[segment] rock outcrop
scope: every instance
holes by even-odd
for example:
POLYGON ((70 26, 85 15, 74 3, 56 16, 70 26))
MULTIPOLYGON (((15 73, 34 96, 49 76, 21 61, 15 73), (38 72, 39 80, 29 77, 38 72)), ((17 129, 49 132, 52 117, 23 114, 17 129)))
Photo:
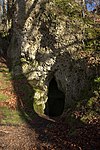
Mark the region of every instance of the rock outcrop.
MULTIPOLYGON (((51 1, 47 0, 28 0, 26 1, 22 0, 18 0, 15 5, 16 10, 14 11, 13 22, 13 35, 9 49, 8 53, 10 58, 12 61, 12 70, 14 75, 18 75, 23 74, 25 75, 27 79, 33 87, 35 91, 34 98, 34 109, 39 113, 44 113, 44 112, 48 98, 48 89, 50 81, 55 78, 58 88, 63 94, 62 98, 65 99, 63 104, 64 104, 64 110, 71 105, 73 101, 76 101, 83 96, 85 92, 91 90, 91 81, 96 74, 96 67, 91 65, 91 61, 92 63, 94 59, 94 56, 92 61, 89 58, 90 53, 84 51, 84 21, 81 14, 81 8, 78 3, 69 0, 68 3, 65 3, 65 10, 62 9, 63 5, 62 3, 60 8, 59 6, 60 0, 51 1)), ((55 92, 55 97, 58 96, 55 92)), ((52 105, 56 105, 54 102, 52 105)), ((98 58, 95 59, 98 60, 98 58)))

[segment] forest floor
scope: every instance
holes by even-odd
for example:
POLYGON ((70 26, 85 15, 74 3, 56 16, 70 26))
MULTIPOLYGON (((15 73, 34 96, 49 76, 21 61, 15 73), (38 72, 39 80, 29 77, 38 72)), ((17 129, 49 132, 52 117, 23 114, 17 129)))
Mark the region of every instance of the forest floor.
POLYGON ((95 119, 89 124, 80 124, 80 126, 75 126, 75 128, 71 128, 68 124, 64 122, 64 118, 62 119, 58 118, 55 120, 44 117, 39 116, 33 111, 32 90, 29 84, 25 78, 23 77, 15 79, 13 79, 9 70, 7 66, 6 60, 2 57, 0 57, 0 150, 100 150, 100 126, 99 122, 95 119), (31 103, 26 100, 30 99, 31 103))

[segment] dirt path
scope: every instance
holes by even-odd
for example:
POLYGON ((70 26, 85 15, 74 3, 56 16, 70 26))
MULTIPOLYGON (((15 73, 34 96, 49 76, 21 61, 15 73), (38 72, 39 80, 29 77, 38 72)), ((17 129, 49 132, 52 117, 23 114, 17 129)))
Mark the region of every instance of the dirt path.
POLYGON ((2 149, 7 150, 22 150, 26 149, 24 150, 30 149, 28 150, 35 149, 33 150, 37 149, 37 148, 38 142, 37 144, 36 137, 37 139, 35 131, 27 127, 19 126, 1 126, 0 129, 0 150, 2 149))
POLYGON ((23 77, 16 79, 18 80, 12 79, 12 78, 8 68, 7 69, 6 61, 4 58, 0 57, 0 150, 100 150, 99 140, 100 138, 100 125, 99 123, 95 121, 89 124, 84 124, 77 127, 77 125, 74 131, 73 128, 71 128, 61 120, 57 119, 57 121, 50 120, 50 119, 45 116, 43 118, 37 115, 33 110, 32 104, 33 102, 32 100, 33 92, 30 91, 32 90, 27 80, 23 77), (28 98, 30 101, 27 102, 28 98))

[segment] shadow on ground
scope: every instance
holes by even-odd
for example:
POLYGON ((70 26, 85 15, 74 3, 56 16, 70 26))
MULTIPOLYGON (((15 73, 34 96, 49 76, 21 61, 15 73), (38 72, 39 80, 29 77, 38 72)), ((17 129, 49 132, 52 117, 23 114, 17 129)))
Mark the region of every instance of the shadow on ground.
POLYGON ((94 120, 94 123, 86 124, 83 123, 79 118, 77 119, 71 116, 70 117, 70 122, 72 122, 70 126, 66 121, 66 116, 63 118, 52 118, 55 119, 55 122, 53 122, 47 118, 41 117, 37 114, 35 112, 33 108, 33 106, 34 98, 33 100, 34 95, 34 91, 32 87, 24 75, 20 75, 22 76, 17 77, 14 79, 13 80, 13 84, 15 92, 17 96, 17 106, 19 110, 21 117, 26 121, 27 125, 33 129, 38 135, 38 139, 39 144, 37 147, 37 149, 45 149, 49 150, 53 149, 58 150, 67 150, 65 149, 72 150, 70 149, 75 150, 81 149, 84 150, 99 150, 99 135, 98 131, 100 126, 99 127, 99 123, 94 120))
MULTIPOLYGON (((53 122, 49 117, 42 117, 37 114, 34 110, 33 106, 34 98, 33 100, 34 94, 34 90, 25 76, 23 74, 21 75, 16 77, 12 79, 12 83, 14 88, 14 91, 17 97, 17 108, 19 111, 22 118, 28 126, 27 130, 30 128, 35 131, 38 135, 38 138, 37 138, 39 145, 37 146, 37 150, 47 149, 48 150, 95 150, 99 150, 100 148, 99 142, 100 134, 100 133, 98 133, 100 127, 99 123, 94 120, 94 122, 89 124, 88 123, 86 124, 81 121, 80 118, 75 118, 72 116, 70 116, 70 122, 74 122, 70 125, 66 122, 66 116, 62 118, 58 117, 59 118, 52 118, 56 121, 53 122)), ((24 0, 22 1, 18 1, 18 8, 19 6, 18 13, 18 20, 20 23, 20 14, 22 10, 20 9, 23 9, 23 17, 27 17, 25 18, 27 19, 31 12, 35 7, 39 0, 35 0, 27 13, 27 15, 25 9, 26 5, 26 1, 24 0), (21 5, 22 3, 23 1, 23 5, 21 5)), ((41 41, 41 45, 44 47, 50 45, 43 45, 45 40, 46 40, 44 36, 46 35, 44 33, 41 29, 41 34, 43 34, 43 37, 41 41)), ((42 12, 40 11, 39 11, 35 19, 39 16, 41 16, 42 12)), ((56 62, 53 67, 55 68, 56 63, 60 60, 58 55, 56 62)), ((49 35, 49 30, 47 30, 48 36, 52 36, 50 37, 54 39, 56 38, 51 35, 49 35)), ((24 25, 26 20, 25 19, 22 23, 21 29, 22 29, 24 25)), ((70 55, 66 53, 71 59, 70 61, 73 61, 70 55)), ((21 49, 21 45, 20 44, 19 52, 20 54, 21 49)), ((50 46, 51 49, 55 49, 53 44, 51 48, 50 46)), ((82 61, 84 60, 80 60, 80 64, 82 61)), ((74 108, 77 105, 75 104, 74 108)), ((32 140, 29 141, 33 142, 32 140)), ((44 27, 40 28, 43 29, 43 28, 44 27)))

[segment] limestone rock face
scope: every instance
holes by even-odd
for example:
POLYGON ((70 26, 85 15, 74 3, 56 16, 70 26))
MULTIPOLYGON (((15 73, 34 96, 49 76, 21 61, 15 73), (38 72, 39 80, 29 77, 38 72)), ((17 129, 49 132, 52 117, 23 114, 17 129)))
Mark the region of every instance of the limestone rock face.
POLYGON ((56 1, 42 0, 27 0, 26 2, 22 0, 18 0, 16 3, 16 8, 13 20, 13 35, 10 47, 9 48, 9 53, 12 61, 13 71, 14 75, 24 74, 30 82, 35 90, 34 99, 34 107, 36 111, 41 109, 41 113, 44 113, 45 105, 48 99, 48 89, 49 83, 54 76, 57 83, 58 88, 64 93, 65 97, 65 108, 72 103, 72 101, 78 100, 82 94, 84 90, 89 89, 89 77, 95 74, 95 69, 89 63, 89 58, 83 50, 84 45, 83 44, 84 35, 83 34, 84 27, 84 23, 80 14, 80 7, 77 3, 73 4, 69 3, 69 8, 76 9, 75 10, 79 8, 79 13, 75 11, 69 13, 69 15, 64 14, 62 10, 56 5, 56 1))

